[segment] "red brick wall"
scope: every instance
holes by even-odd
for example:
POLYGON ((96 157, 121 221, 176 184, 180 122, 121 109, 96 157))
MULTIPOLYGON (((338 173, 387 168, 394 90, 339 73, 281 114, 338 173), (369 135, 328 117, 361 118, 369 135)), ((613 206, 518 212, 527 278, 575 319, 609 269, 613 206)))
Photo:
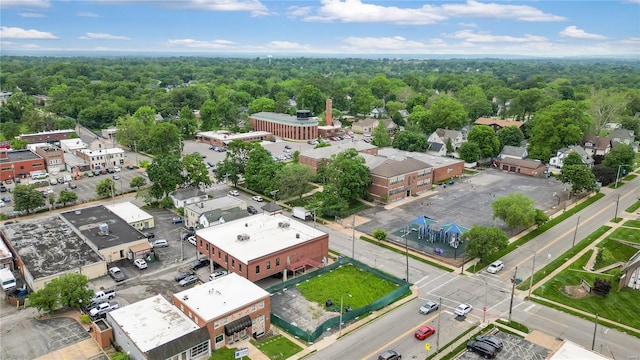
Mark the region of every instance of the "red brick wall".
POLYGON ((464 163, 465 162, 461 161, 450 165, 433 169, 433 178, 432 183, 436 183, 456 176, 461 176, 464 171, 464 163))

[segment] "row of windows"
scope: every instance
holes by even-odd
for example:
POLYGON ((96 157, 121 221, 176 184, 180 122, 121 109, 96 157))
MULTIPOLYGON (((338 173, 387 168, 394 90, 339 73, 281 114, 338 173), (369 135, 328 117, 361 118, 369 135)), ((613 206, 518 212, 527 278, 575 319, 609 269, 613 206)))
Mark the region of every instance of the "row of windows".
MULTIPOLYGON (((225 317, 224 319, 218 320, 214 322, 214 329, 216 329, 220 327, 229 323, 229 317, 225 317)), ((266 306, 265 305, 264 301, 260 301, 262 302, 257 303, 257 307, 254 303, 250 310, 252 314, 258 310, 258 309, 262 309, 266 306)), ((216 343, 218 342, 216 339, 216 343)))
POLYGON ((393 195, 395 194, 404 192, 404 187, 400 187, 398 188, 392 189, 389 191, 389 195, 393 195))
POLYGON ((427 175, 431 173, 431 169, 423 169, 425 170, 421 170, 417 172, 417 175, 418 177, 427 175))
POLYGON ((402 182, 406 181, 405 180, 404 176, 399 176, 401 177, 398 177, 390 179, 389 184, 391 185, 396 184, 402 182))
POLYGON ((50 159, 49 164, 52 165, 57 165, 62 164, 62 160, 60 159, 50 159))
POLYGON ((427 185, 430 184, 431 180, 429 179, 427 179, 423 181, 418 181, 417 184, 417 186, 427 185))

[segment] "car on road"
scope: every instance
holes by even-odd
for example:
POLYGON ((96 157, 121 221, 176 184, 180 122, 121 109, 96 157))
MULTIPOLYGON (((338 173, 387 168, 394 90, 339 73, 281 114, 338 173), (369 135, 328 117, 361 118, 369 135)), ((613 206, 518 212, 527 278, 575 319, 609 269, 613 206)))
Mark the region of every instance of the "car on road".
POLYGON ((198 281, 199 281, 199 278, 195 275, 190 275, 179 281, 179 285, 182 287, 183 287, 194 284, 198 281))
POLYGON ((497 350, 492 346, 484 342, 478 341, 469 341, 466 346, 469 351, 478 353, 485 358, 495 358, 497 354, 497 350))
POLYGON ((184 222, 184 219, 181 217, 173 217, 171 221, 173 225, 174 224, 180 224, 184 222))
POLYGON ((492 346, 499 352, 503 349, 503 344, 502 340, 494 336, 490 335, 480 335, 476 337, 477 342, 478 341, 487 343, 492 346))
POLYGON ((177 274, 174 278, 175 281, 178 282, 189 276, 195 275, 196 274, 192 271, 184 271, 186 272, 181 272, 177 274))
POLYGON ((144 235, 147 239, 151 239, 155 237, 155 234, 152 232, 148 232, 144 233, 144 235))
POLYGON ((457 306, 454 311, 455 315, 460 316, 464 316, 469 313, 472 309, 472 306, 469 304, 461 304, 457 306))
POLYGON ((124 273, 117 267, 111 267, 108 271, 109 276, 110 276, 117 282, 123 281, 125 278, 124 273))
POLYGON ((157 248, 168 247, 169 245, 168 241, 165 239, 158 239, 151 242, 152 249, 153 248, 157 248))
POLYGON ((257 214, 258 212, 256 208, 251 205, 250 204, 247 208, 248 213, 253 214, 257 214))
POLYGON ((435 328, 431 326, 426 325, 418 328, 414 334, 414 337, 419 340, 423 340, 432 335, 436 332, 435 328))
POLYGON ((208 266, 210 264, 210 260, 207 258, 200 258, 196 260, 191 264, 191 269, 194 270, 208 266))
POLYGON ((387 350, 378 356, 378 360, 399 360, 402 358, 400 353, 398 351, 394 350, 387 350))
POLYGON ((252 200, 259 202, 262 202, 263 200, 264 199, 260 196, 255 195, 257 196, 252 196, 252 200))
POLYGON ((420 307, 419 312, 421 314, 425 315, 430 313, 439 309, 439 303, 434 301, 427 301, 425 304, 420 307))
POLYGON ((148 266, 147 262, 143 259, 137 259, 134 261, 134 265, 140 270, 146 269, 148 266))
POLYGON ((500 271, 503 270, 504 266, 504 262, 500 260, 497 260, 489 265, 487 268, 487 272, 492 273, 490 274, 495 274, 500 271))
POLYGON ((240 194, 238 190, 230 190, 229 193, 230 195, 235 196, 239 196, 240 194))

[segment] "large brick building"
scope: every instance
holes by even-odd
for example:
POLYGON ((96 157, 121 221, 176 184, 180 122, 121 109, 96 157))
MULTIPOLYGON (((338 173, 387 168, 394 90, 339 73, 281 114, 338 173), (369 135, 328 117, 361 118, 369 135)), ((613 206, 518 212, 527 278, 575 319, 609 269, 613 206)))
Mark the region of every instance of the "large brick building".
POLYGON ((309 140, 318 138, 319 134, 318 129, 318 119, 312 116, 308 110, 298 110, 296 116, 285 114, 281 114, 269 112, 261 112, 250 115, 249 120, 254 131, 262 131, 271 133, 275 136, 290 140, 309 140))
POLYGON ((30 176, 31 172, 39 171, 44 173, 46 170, 44 159, 36 154, 29 150, 12 150, 0 149, 0 180, 5 181, 9 179, 22 178, 26 178, 30 176))
POLYGON ((69 138, 75 131, 71 129, 65 129, 67 130, 62 130, 48 131, 36 133, 28 134, 22 134, 19 136, 20 140, 25 140, 31 143, 40 143, 44 142, 49 143, 59 142, 61 140, 69 138))

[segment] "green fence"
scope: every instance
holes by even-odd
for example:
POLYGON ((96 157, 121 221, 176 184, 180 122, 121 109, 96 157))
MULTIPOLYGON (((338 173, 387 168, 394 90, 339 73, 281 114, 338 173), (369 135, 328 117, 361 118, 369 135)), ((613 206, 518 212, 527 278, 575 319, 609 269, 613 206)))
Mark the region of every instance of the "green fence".
MULTIPOLYGON (((358 318, 366 314, 380 309, 396 301, 401 298, 410 291, 410 284, 405 281, 355 260, 350 258, 340 257, 337 261, 316 271, 310 272, 270 287, 266 290, 272 294, 287 288, 294 286, 311 278, 324 274, 344 265, 350 264, 370 273, 374 274, 397 285, 397 289, 369 304, 342 314, 342 322, 348 322, 358 318)), ((313 342, 321 336, 329 328, 338 328, 340 325, 340 316, 338 315, 326 321, 319 326, 312 332, 308 332, 297 327, 289 323, 271 312, 270 318, 272 323, 290 334, 300 339, 309 342, 313 342)))

